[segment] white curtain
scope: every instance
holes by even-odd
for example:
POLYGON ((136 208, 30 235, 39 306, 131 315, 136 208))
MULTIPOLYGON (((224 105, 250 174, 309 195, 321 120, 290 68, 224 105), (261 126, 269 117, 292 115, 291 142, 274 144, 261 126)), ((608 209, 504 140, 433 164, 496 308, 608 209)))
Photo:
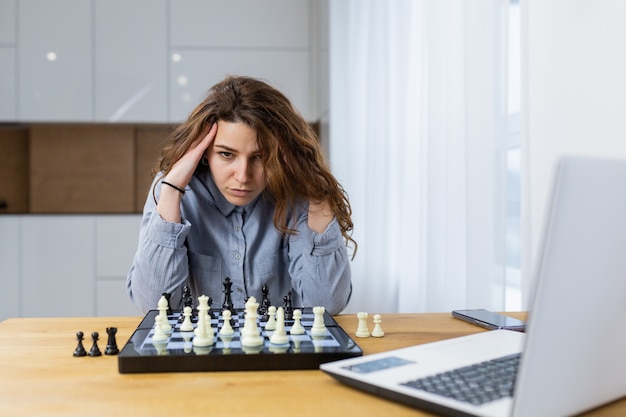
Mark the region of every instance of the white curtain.
POLYGON ((352 265, 354 291, 347 312, 406 312, 447 311, 457 308, 503 309, 505 281, 504 248, 506 108, 506 0, 331 0, 330 5, 330 160, 333 171, 349 193, 355 226, 353 236, 360 246, 352 265))

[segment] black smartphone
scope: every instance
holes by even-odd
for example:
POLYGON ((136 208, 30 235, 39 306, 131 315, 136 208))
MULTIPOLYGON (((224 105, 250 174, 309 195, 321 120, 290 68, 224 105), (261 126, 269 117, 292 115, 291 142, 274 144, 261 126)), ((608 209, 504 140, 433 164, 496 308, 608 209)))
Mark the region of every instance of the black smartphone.
POLYGON ((483 309, 471 309, 469 310, 452 310, 452 316, 454 317, 491 330, 496 329, 503 329, 524 332, 527 324, 524 321, 511 317, 483 309))

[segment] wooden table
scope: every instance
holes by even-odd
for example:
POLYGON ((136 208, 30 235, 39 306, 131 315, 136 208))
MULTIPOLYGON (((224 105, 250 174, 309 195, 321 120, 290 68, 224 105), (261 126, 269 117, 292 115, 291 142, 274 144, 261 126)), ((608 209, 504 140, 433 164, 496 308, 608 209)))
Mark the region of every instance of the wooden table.
MULTIPOLYGON (((101 318, 87 318, 9 319, 0 324, 0 415, 13 416, 169 416, 299 416, 416 416, 429 414, 345 386, 319 370, 287 371, 218 372, 135 374, 119 374, 116 356, 86 357, 75 358, 72 354, 76 346, 75 333, 80 330, 88 336, 94 331, 101 333, 99 346, 103 352, 106 345, 106 327, 118 327, 117 339, 120 350, 140 322, 140 317, 119 317, 101 318)), ((478 327, 453 318, 447 313, 432 314, 384 314, 382 325, 385 337, 357 339, 354 335, 358 322, 355 315, 340 315, 335 319, 357 342, 367 354, 484 331, 478 327)), ((626 415, 626 398, 598 409, 588 415, 601 416, 626 415)), ((88 351, 92 343, 87 336, 85 347, 88 351)), ((523 318, 522 312, 509 315, 523 318)))

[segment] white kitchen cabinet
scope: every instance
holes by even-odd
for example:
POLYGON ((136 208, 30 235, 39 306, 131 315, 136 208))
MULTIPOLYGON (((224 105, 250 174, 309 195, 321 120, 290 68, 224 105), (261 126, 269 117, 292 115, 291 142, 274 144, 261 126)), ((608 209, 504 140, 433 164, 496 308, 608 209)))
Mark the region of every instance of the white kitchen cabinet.
POLYGON ((122 278, 125 279, 137 248, 138 238, 141 219, 141 214, 135 214, 131 215, 101 215, 95 216, 96 228, 96 276, 100 279, 122 278))
POLYGON ((265 0, 261 1, 247 0, 171 0, 171 46, 176 47, 183 47, 256 48, 309 48, 310 0, 265 0))
POLYGON ((20 313, 20 258, 19 253, 20 231, 20 216, 6 215, 8 216, 0 216, 0 285, 2 289, 2 302, 0 302, 0 321, 12 317, 19 317, 20 313))
POLYGON ((93 120, 92 2, 81 0, 31 0, 19 2, 18 25, 18 66, 19 79, 18 119, 25 121, 88 121, 93 120))
POLYGON ((96 233, 95 240, 96 263, 95 267, 96 275, 96 296, 95 315, 100 316, 125 316, 142 314, 131 301, 126 290, 126 278, 136 252, 141 218, 140 214, 133 215, 95 215, 95 229, 96 233))
POLYGON ((246 75, 264 79, 284 93, 307 120, 315 120, 314 109, 310 102, 309 86, 310 80, 310 55, 308 51, 290 50, 188 50, 180 49, 172 52, 178 56, 179 60, 172 65, 171 76, 171 114, 172 121, 180 121, 185 120, 189 113, 200 101, 211 86, 222 79, 227 75, 246 75))
POLYGON ((94 76, 95 94, 95 120, 109 122, 127 121, 136 122, 162 122, 167 120, 167 21, 165 0, 135 0, 131 2, 124 0, 95 0, 94 46, 95 70, 94 76))
POLYGON ((17 91, 16 86, 16 47, 5 47, 0 45, 0 121, 13 121, 17 119, 16 98, 17 91))
POLYGON ((17 0, 0 0, 0 121, 11 121, 16 119, 16 59, 17 48, 16 47, 16 12, 17 0))
POLYGON ((95 237, 94 216, 50 215, 27 215, 21 217, 22 227, 19 249, 20 253, 21 285, 20 291, 21 311, 23 317, 57 317, 90 316, 94 315, 95 292, 95 260, 95 237))
POLYGON ((244 74, 266 79, 285 92, 308 120, 318 120, 318 67, 327 63, 320 54, 317 30, 325 28, 319 24, 320 8, 313 0, 226 0, 138 0, 131 2, 120 0, 0 0, 0 89, 0 120, 74 122, 178 122, 184 119, 209 86, 230 73, 244 74))
MULTIPOLYGON (((132 302, 127 294, 125 280, 111 279, 97 280, 96 289, 97 293, 96 306, 96 316, 139 316, 143 314, 132 302)), ((155 304, 154 308, 158 307, 155 304)))
POLYGON ((16 20, 17 0, 0 0, 0 45, 4 44, 7 45, 14 45, 16 41, 16 20))
POLYGON ((142 314, 131 301, 126 292, 126 276, 136 250, 141 215, 1 215, 0 220, 0 283, 2 287, 3 301, 0 305, 0 321, 12 317, 124 316, 142 314))

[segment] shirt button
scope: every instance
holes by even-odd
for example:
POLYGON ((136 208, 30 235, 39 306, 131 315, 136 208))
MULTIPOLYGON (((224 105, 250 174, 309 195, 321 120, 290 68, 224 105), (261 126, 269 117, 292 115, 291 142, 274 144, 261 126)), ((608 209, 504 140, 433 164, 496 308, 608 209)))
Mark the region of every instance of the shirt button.
POLYGON ((236 253, 235 256, 236 259, 240 259, 241 258, 241 254, 240 253, 236 253))
POLYGON ((237 231, 237 232, 241 230, 240 226, 235 226, 235 231, 237 231))

